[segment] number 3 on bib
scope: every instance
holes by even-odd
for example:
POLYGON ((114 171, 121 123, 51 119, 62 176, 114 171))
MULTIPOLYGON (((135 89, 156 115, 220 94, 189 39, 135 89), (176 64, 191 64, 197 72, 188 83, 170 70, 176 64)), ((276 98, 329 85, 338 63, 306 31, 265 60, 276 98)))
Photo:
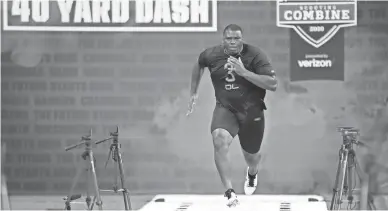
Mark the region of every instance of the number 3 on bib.
POLYGON ((224 69, 228 70, 227 73, 227 77, 224 79, 228 82, 232 84, 226 84, 225 87, 226 90, 238 89, 240 87, 234 86, 236 85, 231 82, 234 82, 236 80, 234 75, 233 72, 235 69, 232 64, 228 63, 227 62, 224 66, 224 69))
POLYGON ((224 66, 224 69, 228 70, 227 75, 228 76, 224 79, 228 82, 233 82, 235 81, 235 77, 233 73, 233 72, 235 69, 232 64, 228 63, 227 62, 224 66))

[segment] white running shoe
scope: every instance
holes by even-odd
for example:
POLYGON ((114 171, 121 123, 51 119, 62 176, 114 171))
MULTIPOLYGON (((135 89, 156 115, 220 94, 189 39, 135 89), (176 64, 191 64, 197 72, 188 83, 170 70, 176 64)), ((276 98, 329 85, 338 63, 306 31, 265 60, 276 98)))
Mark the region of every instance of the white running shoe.
POLYGON ((249 168, 248 166, 246 173, 246 179, 244 185, 244 191, 246 195, 252 195, 255 191, 257 187, 258 182, 257 175, 257 174, 253 177, 249 175, 249 168))
POLYGON ((234 207, 239 204, 239 202, 235 193, 233 189, 228 189, 225 193, 225 195, 224 195, 227 199, 228 200, 227 205, 229 207, 234 207))

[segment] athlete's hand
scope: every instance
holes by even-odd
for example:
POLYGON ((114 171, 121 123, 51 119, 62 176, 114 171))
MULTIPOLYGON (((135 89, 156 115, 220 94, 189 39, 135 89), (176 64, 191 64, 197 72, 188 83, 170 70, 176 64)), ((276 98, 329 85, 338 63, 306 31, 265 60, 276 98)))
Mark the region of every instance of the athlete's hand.
POLYGON ((247 71, 244 66, 241 60, 241 56, 239 59, 237 59, 233 57, 229 57, 227 61, 229 63, 233 65, 234 67, 234 72, 237 74, 241 76, 247 71))
POLYGON ((192 113, 194 109, 194 105, 195 105, 198 98, 198 96, 199 95, 195 94, 191 96, 190 99, 188 107, 188 110, 186 116, 188 116, 192 113))

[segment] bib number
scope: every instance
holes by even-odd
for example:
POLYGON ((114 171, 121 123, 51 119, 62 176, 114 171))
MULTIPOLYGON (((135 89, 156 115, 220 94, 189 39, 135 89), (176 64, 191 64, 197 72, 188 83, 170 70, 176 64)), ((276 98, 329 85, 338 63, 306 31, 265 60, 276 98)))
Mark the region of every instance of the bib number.
POLYGON ((240 88, 236 85, 232 83, 236 80, 235 78, 235 74, 234 76, 233 72, 235 69, 235 68, 232 64, 228 63, 227 62, 224 66, 224 69, 227 70, 227 77, 225 78, 226 82, 230 83, 228 84, 226 84, 225 87, 226 90, 232 90, 240 88))
POLYGON ((235 81, 235 77, 233 73, 234 69, 235 71, 235 67, 233 67, 233 65, 229 63, 226 63, 224 67, 224 69, 228 70, 227 71, 227 75, 228 75, 225 80, 228 82, 230 82, 230 83, 235 81))

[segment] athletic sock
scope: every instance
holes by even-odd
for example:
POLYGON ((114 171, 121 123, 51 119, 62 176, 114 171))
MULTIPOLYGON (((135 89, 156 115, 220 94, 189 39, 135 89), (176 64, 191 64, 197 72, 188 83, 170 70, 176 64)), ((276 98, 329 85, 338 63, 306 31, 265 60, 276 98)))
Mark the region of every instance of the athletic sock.
POLYGON ((248 175, 249 177, 254 179, 257 175, 257 173, 253 175, 251 175, 248 171, 248 175))
POLYGON ((231 196, 232 191, 234 193, 235 193, 234 189, 229 189, 225 192, 225 196, 229 199, 231 196))

